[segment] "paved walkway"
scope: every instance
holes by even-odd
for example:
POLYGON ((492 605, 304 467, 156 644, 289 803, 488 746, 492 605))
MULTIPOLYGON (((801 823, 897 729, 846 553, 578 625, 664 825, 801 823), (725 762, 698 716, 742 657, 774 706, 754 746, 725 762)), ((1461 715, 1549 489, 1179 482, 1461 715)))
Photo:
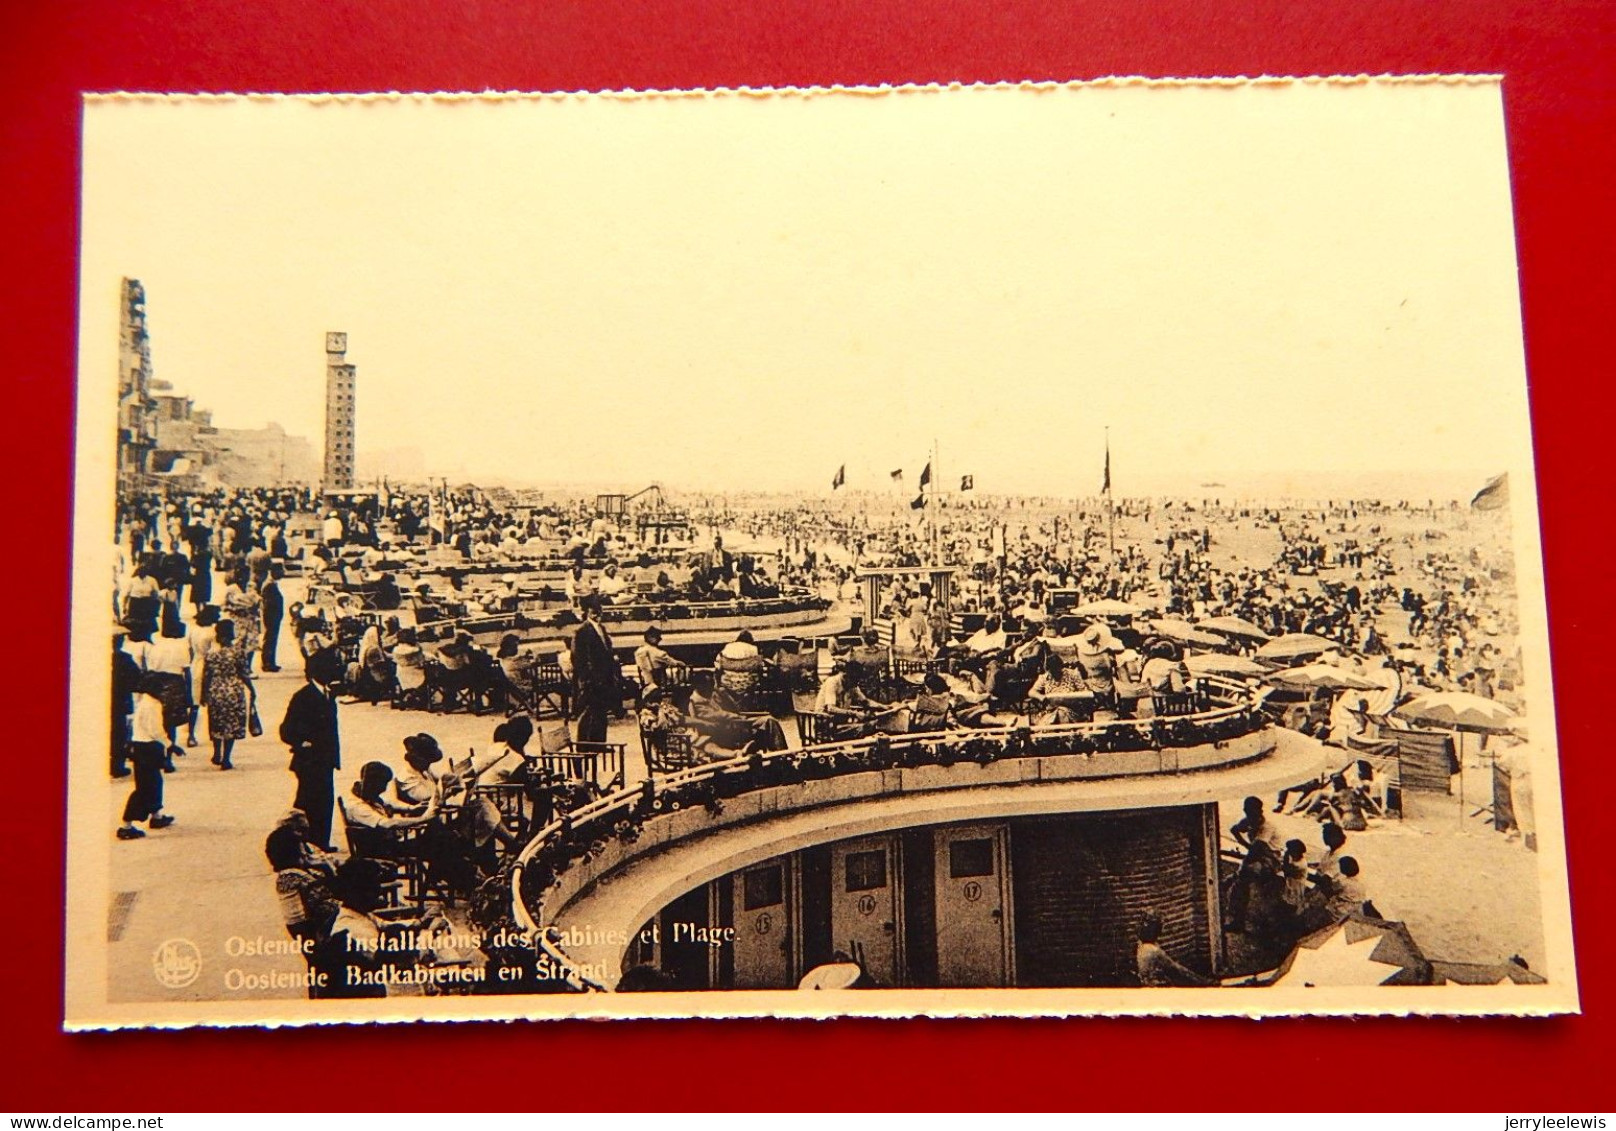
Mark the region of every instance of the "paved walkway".
MULTIPOLYGON (((289 753, 276 734, 289 698, 303 682, 291 669, 258 676, 259 708, 266 735, 237 743, 232 760, 237 768, 227 773, 212 766, 204 714, 198 747, 190 749, 165 782, 165 810, 177 818, 176 824, 138 841, 116 841, 113 834, 130 788, 129 779, 108 782, 106 831, 112 857, 108 930, 109 994, 112 1001, 304 997, 300 984, 231 990, 235 977, 296 976, 305 968, 298 955, 260 951, 282 947, 287 939, 263 848, 264 836, 290 807, 296 783, 288 768, 289 753), (183 990, 166 990, 153 975, 153 954, 170 939, 188 939, 203 954, 202 976, 183 990), (231 954, 243 944, 250 953, 231 954)), ((346 793, 363 763, 376 759, 401 768, 404 736, 424 731, 437 737, 447 757, 462 758, 468 749, 487 750, 500 716, 397 711, 388 706, 343 703, 339 708, 344 767, 337 775, 337 793, 346 793)), ((628 779, 644 777, 637 728, 631 718, 611 723, 609 739, 628 744, 628 779)), ((332 838, 344 849, 339 818, 332 838)))

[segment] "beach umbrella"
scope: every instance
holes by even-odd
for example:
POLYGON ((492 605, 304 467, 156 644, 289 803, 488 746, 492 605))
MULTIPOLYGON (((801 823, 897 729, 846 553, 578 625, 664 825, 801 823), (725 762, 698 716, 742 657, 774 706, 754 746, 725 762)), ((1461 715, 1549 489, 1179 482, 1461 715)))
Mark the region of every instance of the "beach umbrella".
POLYGON ((1341 650, 1342 644, 1308 633, 1293 633, 1276 638, 1261 646, 1255 653, 1256 658, 1281 662, 1298 660, 1318 656, 1330 651, 1341 650))
POLYGON ((1071 614, 1082 617, 1115 617, 1136 616, 1145 610, 1140 606, 1113 599, 1101 599, 1078 606, 1071 610, 1071 614))
MULTIPOLYGON (((1395 710, 1395 714, 1412 721, 1457 731, 1492 732, 1507 732, 1521 721, 1510 708, 1499 702, 1466 692, 1435 692, 1418 696, 1395 710)), ((1458 758, 1460 779, 1458 794, 1460 819, 1462 823, 1465 809, 1465 755, 1462 733, 1456 739, 1456 753, 1458 758)))
POLYGON ((1253 623, 1237 616, 1227 615, 1207 619, 1198 623, 1195 627, 1204 631, 1214 632, 1222 635, 1261 642, 1268 642, 1272 636, 1253 623))
POLYGON ((1513 984, 1545 984, 1547 979, 1529 969, 1518 960, 1499 963, 1478 964, 1449 962, 1434 960, 1432 964, 1433 979, 1432 984, 1492 985, 1513 984))
POLYGON ((1437 692, 1419 696, 1396 709, 1395 713, 1410 720, 1435 726, 1462 730, 1500 732, 1507 731, 1519 724, 1520 720, 1510 708, 1497 701, 1466 692, 1437 692))
POLYGON ((1353 915, 1302 938, 1293 952, 1279 968, 1271 984, 1302 987, 1394 985, 1423 985, 1431 983, 1432 965, 1423 954, 1403 923, 1369 919, 1359 915, 1353 915))
POLYGON ((1349 671, 1319 662, 1273 672, 1268 679, 1284 683, 1291 686, 1332 690, 1380 690, 1379 685, 1368 679, 1349 671))
POLYGON ((853 988, 863 975, 863 969, 855 962, 834 962, 812 968, 801 980, 797 988, 803 991, 840 990, 853 988))
POLYGON ((1148 631, 1175 641, 1198 646, 1215 648, 1228 646, 1228 640, 1220 636, 1201 631, 1195 626, 1186 621, 1172 618, 1155 618, 1145 622, 1148 631))
POLYGON ((1216 653, 1205 653, 1189 656, 1185 661, 1186 667, 1195 675, 1216 675, 1237 677, 1260 676, 1268 673, 1269 669, 1245 657, 1216 653))

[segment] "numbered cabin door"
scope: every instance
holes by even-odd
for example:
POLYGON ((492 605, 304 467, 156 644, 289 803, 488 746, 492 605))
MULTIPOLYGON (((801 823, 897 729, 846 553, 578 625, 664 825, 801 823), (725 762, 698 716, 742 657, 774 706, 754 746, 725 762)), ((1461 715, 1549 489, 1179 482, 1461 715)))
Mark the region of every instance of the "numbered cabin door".
POLYGON ((733 920, 735 935, 733 946, 734 988, 791 988, 795 983, 793 976, 793 941, 789 860, 777 859, 739 872, 733 882, 733 920))
POLYGON ((833 845, 831 851, 831 947, 860 962, 867 974, 883 987, 902 985, 901 942, 902 934, 898 842, 894 836, 877 836, 833 845))
POLYGON ((957 987, 999 987, 1013 984, 1012 932, 1008 864, 1008 830, 1003 824, 939 828, 935 834, 935 879, 938 969, 939 985, 957 987))

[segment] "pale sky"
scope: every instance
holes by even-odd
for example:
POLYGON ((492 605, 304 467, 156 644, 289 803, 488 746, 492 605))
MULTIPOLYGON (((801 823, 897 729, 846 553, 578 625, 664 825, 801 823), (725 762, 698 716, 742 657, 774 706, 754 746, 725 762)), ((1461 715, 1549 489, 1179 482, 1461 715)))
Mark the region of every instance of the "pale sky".
POLYGON ((119 278, 145 282, 156 372, 232 428, 276 421, 318 443, 323 431, 324 331, 345 329, 358 374, 359 452, 418 447, 434 470, 470 478, 824 491, 843 462, 852 486, 882 487, 894 467, 912 483, 935 439, 947 479, 970 471, 979 489, 1086 495, 1097 490, 1104 426, 1110 425, 1119 485, 1237 479, 1286 472, 1415 472, 1464 485, 1530 461, 1501 96, 1496 85, 996 88, 931 93, 431 101, 93 101, 86 108, 81 384, 84 401, 114 395, 119 278))

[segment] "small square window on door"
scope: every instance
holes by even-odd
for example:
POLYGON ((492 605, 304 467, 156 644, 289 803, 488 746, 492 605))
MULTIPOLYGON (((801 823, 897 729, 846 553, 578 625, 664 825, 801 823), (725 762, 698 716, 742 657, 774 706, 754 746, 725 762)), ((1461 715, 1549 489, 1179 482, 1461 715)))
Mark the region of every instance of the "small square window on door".
POLYGON ((768 866, 743 873, 743 910, 750 911, 781 904, 784 900, 783 885, 783 870, 780 865, 768 866))
POLYGON ((887 872, 887 852, 882 850, 849 853, 846 857, 845 871, 846 891, 853 892, 872 890, 886 887, 888 883, 887 872))
POLYGON ((951 878, 961 878, 990 876, 994 874, 994 847, 992 839, 953 840, 949 845, 949 872, 951 878))

